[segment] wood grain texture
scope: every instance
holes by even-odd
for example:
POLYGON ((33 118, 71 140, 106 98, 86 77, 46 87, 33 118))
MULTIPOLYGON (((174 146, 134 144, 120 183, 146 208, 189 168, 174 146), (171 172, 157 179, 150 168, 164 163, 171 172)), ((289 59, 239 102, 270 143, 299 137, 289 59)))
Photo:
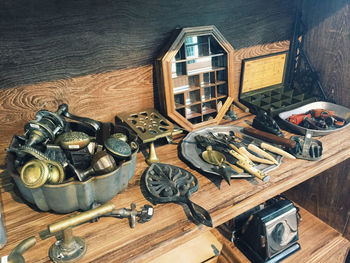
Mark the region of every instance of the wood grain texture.
MULTIPOLYGON (((350 127, 336 133, 325 136, 320 139, 324 144, 324 154, 321 160, 314 162, 302 160, 284 160, 278 169, 269 172, 271 179, 265 183, 240 179, 232 181, 231 185, 221 183, 220 189, 210 180, 193 169, 178 158, 178 150, 176 145, 165 145, 157 148, 156 150, 161 162, 182 167, 191 172, 199 179, 199 190, 190 197, 192 201, 206 209, 211 215, 214 227, 219 225, 264 201, 293 187, 307 180, 340 162, 346 160, 350 154, 350 127)), ((189 221, 182 206, 175 204, 160 204, 155 207, 155 213, 151 222, 137 225, 135 229, 130 230, 127 220, 121 220, 110 218, 102 218, 96 223, 86 224, 76 227, 73 231, 75 235, 83 237, 87 241, 88 250, 83 262, 143 262, 152 259, 211 229, 201 225, 196 225, 189 221)), ((15 191, 5 171, 1 175, 1 182, 3 210, 8 237, 8 245, 0 252, 7 254, 18 242, 31 235, 37 235, 47 224, 55 222, 68 216, 33 210, 25 204, 19 195, 15 191)), ((126 190, 115 197, 112 201, 117 207, 129 207, 131 202, 136 202, 138 207, 149 202, 144 197, 140 188, 140 178, 147 166, 143 155, 138 153, 135 173, 126 190)), ((54 240, 54 237, 43 241, 39 240, 36 246, 26 253, 27 262, 48 262, 47 250, 54 240)), ((252 120, 252 116, 247 116, 233 123, 243 125, 247 119, 252 120)))
MULTIPOLYGON (((301 208, 300 213, 303 219, 299 226, 299 240, 298 242, 301 246, 301 250, 283 260, 283 262, 292 263, 296 262, 319 263, 326 263, 330 262, 335 263, 344 263, 350 246, 350 242, 342 237, 340 233, 333 229, 303 208, 301 208)), ((218 262, 243 263, 247 263, 251 262, 234 244, 230 242, 217 232, 214 232, 216 235, 219 241, 223 243, 223 248, 218 260, 218 262)))
POLYGON ((3 160, 5 153, 4 149, 9 145, 11 138, 14 134, 23 135, 23 128, 25 123, 32 119, 38 110, 45 109, 52 111, 56 111, 58 106, 63 103, 67 103, 72 114, 96 119, 100 121, 113 121, 114 117, 117 113, 140 110, 154 107, 153 86, 152 82, 153 72, 152 65, 132 69, 120 70, 108 73, 96 74, 65 80, 41 83, 36 85, 24 86, 0 90, 0 122, 2 126, 0 130, 0 155, 3 160))
POLYGON ((332 1, 313 1, 307 1, 303 16, 308 30, 306 34, 304 47, 312 65, 319 74, 321 82, 327 95, 337 103, 350 108, 350 94, 348 91, 350 79, 350 15, 350 5, 349 1, 338 0, 332 1))
MULTIPOLYGON (((305 7, 303 16, 308 29, 305 39, 305 50, 313 67, 319 74, 321 82, 327 95, 338 104, 348 107, 350 107, 350 94, 349 90, 350 76, 350 5, 349 1, 338 0, 334 1, 305 1, 305 7)), ((348 189, 350 189, 350 172, 349 167, 350 163, 349 160, 323 173, 318 177, 303 184, 288 192, 288 194, 296 200, 303 206, 343 234, 346 238, 350 239, 350 228, 349 221, 350 217, 349 206, 350 194, 348 189)))
POLYGON ((217 2, 208 0, 170 1, 153 0, 149 1, 136 0, 132 1, 112 1, 108 0, 96 1, 77 0, 73 1, 56 1, 34 0, 29 2, 22 0, 5 0, 0 2, 0 88, 12 87, 20 85, 64 79, 132 67, 136 67, 151 64, 176 28, 210 25, 216 25, 219 30, 236 49, 290 39, 293 25, 294 1, 284 0, 253 0, 248 2, 243 0, 225 0, 217 2))

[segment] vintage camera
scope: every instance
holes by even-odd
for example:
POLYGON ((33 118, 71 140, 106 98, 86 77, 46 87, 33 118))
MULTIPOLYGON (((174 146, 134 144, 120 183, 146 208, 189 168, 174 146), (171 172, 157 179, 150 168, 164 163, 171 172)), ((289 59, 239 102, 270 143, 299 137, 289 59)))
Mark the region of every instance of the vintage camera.
POLYGON ((233 223, 235 228, 234 233, 236 246, 253 262, 279 262, 284 258, 299 250, 300 246, 297 242, 299 238, 298 230, 299 210, 291 201, 282 196, 278 196, 255 208, 235 218, 233 223))

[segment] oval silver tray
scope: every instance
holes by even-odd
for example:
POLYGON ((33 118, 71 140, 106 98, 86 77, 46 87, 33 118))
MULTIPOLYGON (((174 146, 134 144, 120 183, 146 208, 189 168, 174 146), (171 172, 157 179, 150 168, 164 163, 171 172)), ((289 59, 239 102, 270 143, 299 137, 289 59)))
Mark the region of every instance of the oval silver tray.
POLYGON ((317 101, 300 107, 295 109, 279 113, 279 117, 286 126, 292 130, 301 134, 305 135, 307 129, 289 122, 287 120, 291 115, 296 114, 300 114, 305 113, 313 109, 320 109, 331 110, 335 112, 335 116, 342 118, 346 121, 345 125, 339 128, 332 129, 326 130, 320 130, 310 129, 313 133, 314 136, 323 136, 334 132, 342 129, 349 125, 350 121, 350 109, 346 108, 346 107, 328 102, 321 101, 317 101))
MULTIPOLYGON (((181 153, 184 158, 189 162, 197 169, 204 172, 211 174, 221 176, 217 171, 217 166, 210 164, 206 162, 201 158, 201 154, 203 151, 203 149, 199 148, 195 140, 195 135, 207 135, 210 131, 214 134, 220 133, 224 133, 229 134, 230 131, 239 132, 243 134, 244 138, 258 142, 262 142, 261 141, 250 136, 246 135, 242 133, 243 128, 239 126, 230 125, 224 126, 216 125, 218 126, 212 126, 208 127, 195 131, 191 132, 182 140, 181 145, 181 153)), ((255 166, 257 168, 265 172, 267 172, 276 168, 280 165, 282 158, 283 157, 278 155, 268 152, 277 159, 278 165, 273 165, 259 164, 255 166)))

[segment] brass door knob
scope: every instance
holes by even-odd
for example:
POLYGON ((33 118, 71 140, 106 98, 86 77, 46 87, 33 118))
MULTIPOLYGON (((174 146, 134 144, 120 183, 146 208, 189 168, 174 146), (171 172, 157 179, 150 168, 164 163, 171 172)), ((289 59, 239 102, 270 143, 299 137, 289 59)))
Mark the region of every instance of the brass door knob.
POLYGON ((52 161, 33 159, 25 164, 21 170, 20 178, 25 186, 29 188, 38 188, 46 183, 53 184, 58 184, 63 182, 65 176, 63 168, 59 163, 52 161))

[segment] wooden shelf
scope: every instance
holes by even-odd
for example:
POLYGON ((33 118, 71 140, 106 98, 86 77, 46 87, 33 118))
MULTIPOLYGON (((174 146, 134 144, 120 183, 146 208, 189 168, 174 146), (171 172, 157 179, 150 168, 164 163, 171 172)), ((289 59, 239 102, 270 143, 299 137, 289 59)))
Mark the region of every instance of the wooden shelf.
MULTIPOLYGON (((210 54, 206 56, 201 56, 192 58, 177 60, 176 60, 171 63, 178 63, 185 62, 198 59, 205 58, 216 57, 226 55, 223 53, 219 53, 217 54, 210 54)), ((194 45, 196 45, 195 43, 194 45)))
MULTIPOLYGON (((283 260, 283 263, 305 262, 330 263, 328 262, 337 263, 344 263, 350 246, 350 241, 342 237, 341 234, 313 215, 304 209, 300 207, 300 213, 302 217, 302 220, 299 226, 299 243, 302 249, 283 260)), ((218 261, 219 262, 247 263, 251 261, 231 242, 224 237, 217 229, 211 232, 213 232, 220 242, 224 244, 221 254, 218 261)))
MULTIPOLYGON (((345 160, 350 156, 350 126, 334 133, 320 138, 323 145, 323 155, 321 160, 312 162, 303 160, 288 160, 284 159, 279 168, 269 172, 270 181, 264 183, 260 181, 240 179, 232 180, 230 186, 224 181, 215 185, 212 180, 204 176, 182 161, 178 156, 178 146, 173 144, 157 147, 156 151, 161 162, 185 168, 197 177, 199 184, 199 190, 191 195, 191 200, 208 211, 212 217, 214 228, 264 201, 293 187, 307 180, 345 160)), ((135 228, 131 230, 127 219, 101 218, 98 222, 83 224, 73 229, 73 234, 84 238, 87 243, 88 248, 82 262, 144 262, 154 258, 212 229, 202 225, 197 225, 188 219, 182 206, 177 204, 170 203, 154 205, 154 215, 151 221, 144 224, 137 224, 135 228)), ((8 254, 22 240, 33 235, 37 237, 37 244, 24 254, 27 262, 49 262, 48 253, 49 247, 56 241, 53 237, 41 241, 37 233, 45 229, 47 225, 71 216, 67 214, 63 215, 35 210, 26 204, 15 189, 6 171, 0 170, 1 180, 1 195, 5 225, 8 237, 8 243, 1 251, 2 256, 8 254)), ((126 190, 120 193, 111 200, 117 208, 130 207, 131 202, 136 202, 137 208, 150 203, 144 197, 140 188, 140 179, 147 166, 143 153, 138 153, 135 172, 126 190)), ((327 246, 335 247, 344 241, 327 241, 325 237, 322 242, 326 247, 324 253, 330 251, 327 246)), ((251 115, 244 117, 234 122, 235 125, 246 126, 245 121, 253 119, 251 115)), ((313 226, 302 235, 307 235, 305 239, 313 240, 313 226)), ((314 251, 301 242, 303 249, 298 253, 308 253, 314 251)), ((321 253, 322 249, 320 246, 318 256, 324 260, 329 256, 321 253)), ((334 237, 339 236, 334 232, 330 232, 334 237)), ((305 222, 309 221, 305 217, 305 222)))
POLYGON ((199 70, 195 70, 189 71, 187 73, 188 76, 198 75, 202 73, 206 73, 218 71, 224 70, 228 69, 225 67, 211 67, 207 68, 203 68, 199 70))

